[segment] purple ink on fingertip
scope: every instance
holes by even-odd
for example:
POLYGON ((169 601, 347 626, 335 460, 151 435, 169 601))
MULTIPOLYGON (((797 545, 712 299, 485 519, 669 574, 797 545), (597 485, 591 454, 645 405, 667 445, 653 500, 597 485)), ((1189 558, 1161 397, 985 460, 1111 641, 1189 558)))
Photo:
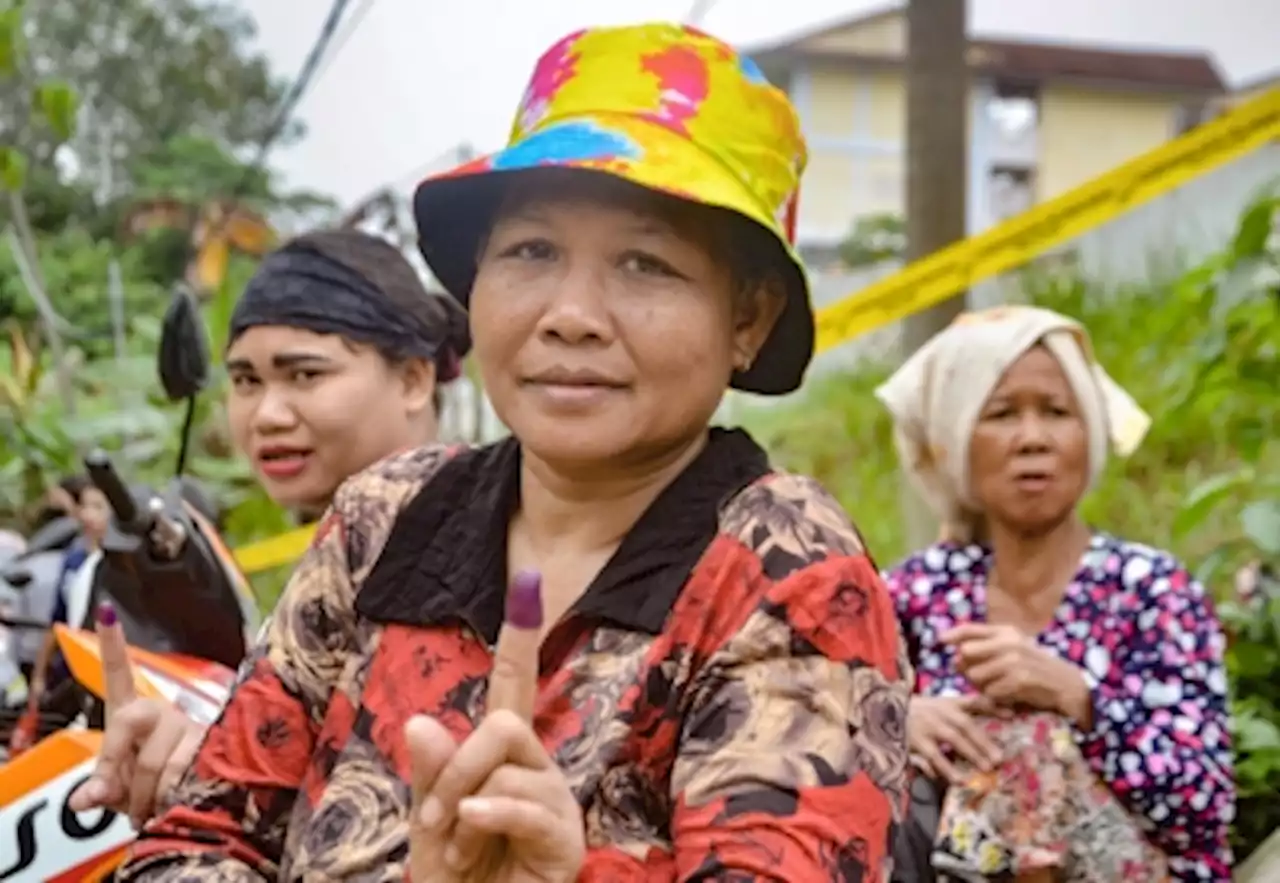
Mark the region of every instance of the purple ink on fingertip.
POLYGON ((113 605, 108 601, 104 601, 98 605, 97 612, 97 621, 102 625, 108 627, 114 626, 118 619, 116 611, 113 605))
POLYGON ((521 571, 516 574, 509 587, 506 600, 506 621, 517 628, 532 630, 541 628, 543 621, 543 614, 541 592, 541 575, 535 571, 521 571))

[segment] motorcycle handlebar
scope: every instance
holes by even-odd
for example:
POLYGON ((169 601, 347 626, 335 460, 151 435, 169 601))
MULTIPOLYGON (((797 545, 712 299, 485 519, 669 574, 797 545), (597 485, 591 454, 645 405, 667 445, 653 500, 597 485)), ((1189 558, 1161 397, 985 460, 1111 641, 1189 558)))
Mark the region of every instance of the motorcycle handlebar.
POLYGON ((124 526, 137 524, 139 512, 136 501, 117 473, 108 455, 99 448, 85 456, 84 464, 91 481, 105 496, 119 523, 124 526))

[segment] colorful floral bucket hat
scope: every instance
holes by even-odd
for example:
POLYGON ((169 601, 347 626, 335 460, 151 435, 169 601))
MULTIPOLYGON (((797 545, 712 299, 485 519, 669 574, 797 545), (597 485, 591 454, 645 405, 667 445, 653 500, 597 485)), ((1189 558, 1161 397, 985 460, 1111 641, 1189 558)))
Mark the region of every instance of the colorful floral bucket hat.
POLYGON ((600 171, 677 198, 736 212, 767 229, 776 242, 779 269, 788 286, 786 308, 749 370, 734 375, 733 387, 770 396, 790 392, 799 387, 813 354, 814 322, 805 273, 793 246, 798 183, 808 157, 796 112, 784 93, 769 83, 755 64, 724 43, 693 28, 666 23, 582 30, 559 41, 538 61, 505 149, 421 182, 414 198, 421 253, 442 285, 465 305, 475 277, 475 256, 511 173, 549 167, 600 171))

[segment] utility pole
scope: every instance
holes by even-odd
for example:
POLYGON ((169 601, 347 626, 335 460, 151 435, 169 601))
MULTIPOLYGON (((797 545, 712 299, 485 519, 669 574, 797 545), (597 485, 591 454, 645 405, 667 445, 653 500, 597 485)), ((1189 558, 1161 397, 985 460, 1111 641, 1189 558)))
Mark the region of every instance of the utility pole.
MULTIPOLYGON (((915 261, 966 237, 969 76, 967 61, 967 0, 908 0, 906 11, 907 45, 906 61, 907 157, 906 204, 907 262, 915 261)), ((965 310, 966 292, 960 292, 950 299, 906 319, 901 333, 904 360, 965 310)), ((918 548, 935 540, 936 524, 927 509, 910 487, 904 491, 904 511, 910 548, 918 548)))

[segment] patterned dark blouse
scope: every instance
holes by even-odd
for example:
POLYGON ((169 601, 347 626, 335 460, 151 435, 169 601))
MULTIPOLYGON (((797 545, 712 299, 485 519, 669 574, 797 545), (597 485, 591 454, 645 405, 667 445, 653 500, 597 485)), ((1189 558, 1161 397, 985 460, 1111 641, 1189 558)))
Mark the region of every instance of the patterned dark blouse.
MULTIPOLYGON (((743 433, 714 431, 706 449, 652 505, 569 614, 547 635, 535 725, 583 806, 589 850, 580 881, 868 881, 889 879, 889 843, 906 804, 907 756, 904 723, 911 676, 891 600, 841 508, 812 480, 771 471, 764 453, 743 433)), ((166 812, 143 832, 119 878, 123 881, 404 880, 408 762, 400 733, 412 713, 432 713, 462 738, 484 714, 486 684, 503 606, 506 528, 517 502, 519 448, 511 441, 475 450, 421 449, 385 460, 343 486, 217 722, 166 812)))
MULTIPOLYGON (((1205 590, 1171 554, 1096 532, 1051 621, 1037 639, 1046 650, 1079 666, 1094 695, 1094 727, 1076 736, 1094 772, 1134 816, 1151 841, 1169 856, 1171 873, 1178 881, 1230 881, 1232 860, 1227 831, 1236 811, 1224 662, 1225 638, 1205 590)), ((938 543, 906 559, 887 574, 918 679, 915 690, 929 696, 970 694, 975 690, 956 669, 953 652, 939 637, 960 622, 986 620, 987 582, 992 562, 990 548, 938 543)))

